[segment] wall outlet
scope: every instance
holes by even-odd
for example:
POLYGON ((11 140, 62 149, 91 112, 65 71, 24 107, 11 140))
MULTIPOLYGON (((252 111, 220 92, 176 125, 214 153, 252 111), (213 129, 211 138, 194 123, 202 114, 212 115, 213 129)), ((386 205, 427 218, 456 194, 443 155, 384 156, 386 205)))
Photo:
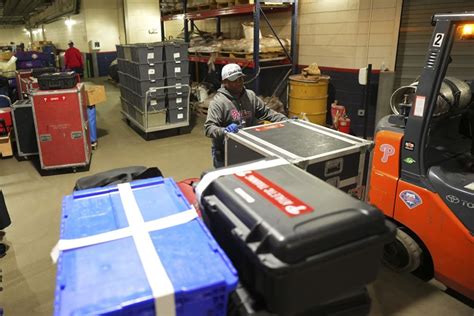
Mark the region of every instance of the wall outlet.
POLYGON ((358 109, 358 113, 357 111, 358 116, 362 117, 365 116, 365 110, 363 109, 358 109))

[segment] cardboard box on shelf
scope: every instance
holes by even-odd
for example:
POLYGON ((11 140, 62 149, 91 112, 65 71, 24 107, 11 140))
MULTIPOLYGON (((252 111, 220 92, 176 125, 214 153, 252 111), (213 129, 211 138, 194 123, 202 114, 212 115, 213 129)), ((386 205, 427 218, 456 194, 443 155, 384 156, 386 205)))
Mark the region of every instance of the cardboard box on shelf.
POLYGON ((105 86, 101 85, 94 85, 86 84, 85 88, 87 97, 87 105, 95 105, 102 102, 106 101, 106 99, 105 86))

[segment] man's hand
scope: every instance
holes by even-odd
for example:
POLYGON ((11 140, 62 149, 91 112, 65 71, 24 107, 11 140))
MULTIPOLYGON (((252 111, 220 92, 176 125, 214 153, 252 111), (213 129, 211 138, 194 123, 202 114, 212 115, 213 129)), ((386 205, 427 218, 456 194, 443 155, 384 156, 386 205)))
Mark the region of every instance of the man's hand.
POLYGON ((239 126, 237 124, 233 123, 229 125, 225 128, 225 131, 228 133, 237 133, 239 129, 239 126))

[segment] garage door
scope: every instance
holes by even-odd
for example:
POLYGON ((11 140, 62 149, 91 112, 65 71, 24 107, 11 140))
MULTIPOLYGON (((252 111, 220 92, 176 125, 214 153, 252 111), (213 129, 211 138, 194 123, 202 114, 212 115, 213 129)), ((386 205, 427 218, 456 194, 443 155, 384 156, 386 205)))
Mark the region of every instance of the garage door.
MULTIPOLYGON (((429 43, 433 32, 433 26, 431 26, 431 18, 436 13, 440 13, 470 11, 474 11, 474 0, 454 0, 450 1, 432 0, 404 0, 403 3, 398 48, 397 50, 395 87, 410 84, 420 75, 429 43)), ((453 61, 448 69, 448 75, 455 76, 463 80, 474 79, 474 41, 455 41, 451 55, 453 61)))

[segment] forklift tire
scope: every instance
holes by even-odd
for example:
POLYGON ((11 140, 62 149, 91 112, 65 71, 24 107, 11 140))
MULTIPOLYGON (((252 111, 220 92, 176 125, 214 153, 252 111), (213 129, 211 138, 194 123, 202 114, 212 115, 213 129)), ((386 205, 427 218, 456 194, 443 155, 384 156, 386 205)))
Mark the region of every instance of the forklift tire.
POLYGON ((399 273, 412 272, 418 268, 421 264, 422 250, 415 240, 399 228, 398 227, 395 240, 384 247, 384 252, 382 262, 390 269, 399 273))

